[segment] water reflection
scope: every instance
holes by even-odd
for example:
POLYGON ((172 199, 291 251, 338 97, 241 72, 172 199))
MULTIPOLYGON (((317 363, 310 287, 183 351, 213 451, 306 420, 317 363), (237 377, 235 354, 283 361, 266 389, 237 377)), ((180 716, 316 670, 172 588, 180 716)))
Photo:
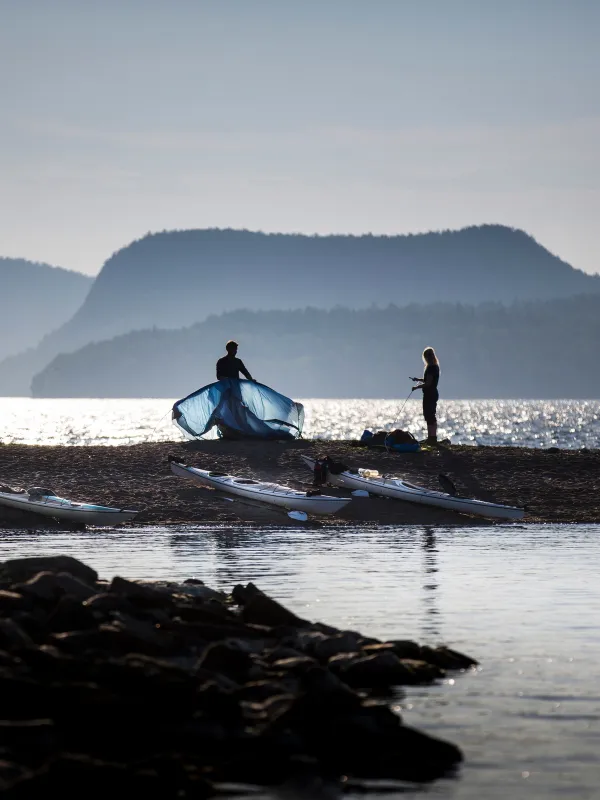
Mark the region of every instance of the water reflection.
POLYGON ((209 527, 193 532, 186 531, 173 534, 169 537, 169 545, 178 560, 184 563, 201 565, 200 577, 220 589, 228 591, 237 583, 255 582, 260 586, 265 578, 271 584, 275 579, 286 585, 296 586, 300 580, 301 566, 297 551, 291 544, 305 538, 306 531, 302 529, 287 528, 249 527, 232 528, 224 527, 209 527))
MULTIPOLYGON (((370 590, 378 595, 387 590, 381 583, 381 559, 384 553, 388 564, 386 575, 389 586, 391 618, 396 614, 392 584, 402 586, 409 591, 414 602, 412 609, 420 640, 438 644, 443 638, 443 616, 440 610, 440 570, 438 536, 441 529, 430 527, 391 528, 374 526, 369 529, 350 530, 346 528, 325 527, 318 529, 294 528, 231 528, 223 526, 181 531, 168 536, 168 545, 177 564, 188 571, 188 577, 198 577, 216 588, 228 591, 237 583, 251 582, 283 601, 291 598, 295 604, 300 603, 317 618, 326 619, 321 613, 331 599, 343 591, 349 608, 355 598, 370 590)), ((346 627, 351 627, 353 616, 347 616, 346 627)))
POLYGON ((318 619, 380 638, 412 639, 429 644, 444 642, 481 660, 481 669, 426 688, 409 690, 403 712, 407 723, 460 743, 466 755, 460 781, 441 783, 430 791, 434 796, 464 800, 529 797, 539 800, 562 797, 587 798, 598 797, 598 743, 600 739, 600 596, 597 565, 600 557, 600 526, 501 525, 492 527, 446 528, 274 528, 230 530, 230 526, 173 530, 156 528, 91 531, 84 534, 3 531, 0 540, 0 561, 24 556, 67 553, 89 563, 106 579, 118 574, 133 578, 183 579, 196 576, 212 586, 230 590, 235 583, 252 581, 303 618, 318 619))
POLYGON ((424 528, 422 542, 423 558, 423 593, 422 600, 424 613, 423 620, 423 638, 439 641, 442 637, 441 630, 441 620, 438 602, 439 589, 438 574, 439 570, 438 561, 438 550, 436 544, 435 528, 424 528))

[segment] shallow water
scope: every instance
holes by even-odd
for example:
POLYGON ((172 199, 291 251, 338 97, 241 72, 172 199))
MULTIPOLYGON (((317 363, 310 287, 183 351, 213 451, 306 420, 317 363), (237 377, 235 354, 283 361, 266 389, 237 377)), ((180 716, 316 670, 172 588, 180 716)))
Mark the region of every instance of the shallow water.
POLYGON ((94 531, 78 534, 5 531, 0 538, 0 559, 37 554, 68 553, 89 562, 104 578, 119 574, 130 577, 183 579, 196 576, 212 586, 229 590, 237 582, 252 580, 301 615, 379 637, 414 638, 423 643, 444 642, 481 660, 480 669, 452 676, 438 686, 409 690, 396 701, 405 721, 460 744, 467 759, 456 779, 440 781, 426 790, 427 795, 455 800, 522 798, 575 798, 583 800, 600 797, 600 590, 596 571, 600 560, 600 526, 507 526, 465 529, 409 527, 357 529, 250 529, 206 528, 94 531))
MULTIPOLYGON (((114 445, 153 441, 179 440, 184 437, 169 419, 173 399, 56 399, 0 398, 0 441, 30 444, 77 445, 114 445)), ((600 401, 554 400, 442 400, 438 406, 439 438, 450 438, 455 444, 490 445, 517 445, 531 447, 600 448, 600 401)), ((354 400, 302 399, 306 411, 305 438, 358 439, 366 427, 373 430, 397 428, 408 429, 419 438, 425 436, 420 401, 411 399, 404 406, 404 401, 361 399, 354 400)))

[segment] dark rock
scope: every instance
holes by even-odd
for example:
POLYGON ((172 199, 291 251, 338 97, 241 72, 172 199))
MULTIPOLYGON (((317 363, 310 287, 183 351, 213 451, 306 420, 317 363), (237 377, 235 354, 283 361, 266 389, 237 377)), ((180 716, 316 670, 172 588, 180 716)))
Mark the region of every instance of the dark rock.
POLYGON ((126 597, 112 593, 104 592, 103 593, 95 594, 88 599, 84 601, 84 606, 101 615, 106 615, 112 612, 134 613, 135 609, 133 605, 126 597))
POLYGON ((375 775, 379 778, 419 782, 431 781, 448 774, 463 759, 460 750, 454 745, 402 725, 400 720, 389 709, 364 706, 352 714, 331 719, 329 725, 325 719, 314 734, 314 747, 321 763, 327 764, 338 773, 349 774, 361 778, 368 778, 375 775))
POLYGON ((291 647, 279 646, 272 650, 263 653, 263 657, 268 662, 273 662, 281 659, 290 658, 303 657, 303 653, 291 647))
POLYGON ((263 640, 267 638, 268 630, 259 626, 247 625, 237 626, 239 625, 200 623, 190 623, 174 621, 168 628, 179 635, 188 646, 203 646, 209 642, 233 639, 263 640))
POLYGON ((120 614, 119 618, 110 623, 103 623, 98 628, 98 632, 105 636, 106 647, 116 653, 140 653, 148 655, 160 655, 169 651, 173 643, 173 638, 167 634, 158 630, 150 623, 120 614))
POLYGON ((0 696, 2 700, 2 717, 8 720, 31 719, 49 717, 47 690, 35 680, 15 673, 12 668, 0 668, 0 696))
POLYGON ((218 686, 216 682, 211 682, 205 684, 198 689, 194 702, 194 708, 198 711, 203 713, 213 718, 221 720, 224 724, 238 723, 242 718, 242 711, 240 702, 235 693, 224 691, 218 686))
POLYGON ((284 717, 278 720, 278 726, 303 727, 308 720, 327 718, 342 715, 353 712, 362 706, 362 699, 346 685, 332 674, 321 668, 316 668, 301 677, 301 685, 304 691, 297 696, 284 717))
MULTIPOLYGON (((322 633, 327 636, 333 636, 341 633, 340 630, 332 626, 327 625, 321 622, 317 622, 312 624, 312 630, 322 633)), ((377 641, 375 640, 367 640, 370 641, 377 641)))
POLYGON ((363 637, 351 631, 346 631, 335 635, 315 640, 313 645, 308 647, 307 651, 316 658, 323 663, 327 663, 330 658, 339 654, 357 652, 361 647, 360 643, 363 637))
POLYGON ((235 588, 233 595, 240 609, 232 609, 228 599, 201 584, 147 583, 116 578, 109 584, 71 573, 62 562, 39 560, 17 568, 15 580, 0 566, 0 576, 13 590, 0 593, 0 714, 0 753, 16 760, 21 769, 7 765, 4 797, 49 797, 142 796, 146 798, 207 797, 213 790, 205 775, 220 781, 257 781, 262 785, 328 787, 328 775, 426 781, 446 773, 460 760, 460 752, 453 746, 403 727, 402 720, 384 702, 375 702, 376 692, 396 685, 429 682, 442 675, 444 668, 466 668, 473 660, 447 648, 422 648, 414 642, 381 642, 354 632, 304 621, 251 584, 235 588), (56 754, 72 752, 87 754, 77 757, 56 754))
POLYGON ((0 792, 4 793, 8 787, 18 780, 20 780, 30 771, 20 764, 13 763, 12 761, 2 760, 0 758, 0 792))
POLYGON ((242 608, 240 617, 246 622, 271 627, 282 625, 290 625, 298 628, 302 628, 308 626, 308 622, 299 618, 279 603, 261 592, 251 596, 242 608))
POLYGON ((50 645, 55 646, 58 650, 75 655, 84 655, 90 652, 98 651, 102 651, 106 643, 106 638, 102 632, 97 630, 61 632, 52 635, 50 645))
POLYGON ((26 633, 20 625, 12 619, 9 618, 5 619, 0 619, 0 649, 9 650, 33 646, 34 643, 30 636, 26 633))
POLYGON ((56 577, 58 587, 65 593, 81 601, 87 600, 96 594, 96 586, 91 586, 78 578, 66 572, 59 572, 56 577))
POLYGON ((261 680, 249 682, 240 687, 235 693, 240 702, 256 703, 260 704, 272 697, 286 694, 286 690, 282 682, 270 680, 261 680))
POLYGON ((50 631, 48 626, 46 613, 41 609, 37 608, 30 612, 22 611, 16 611, 11 616, 11 620, 17 624, 33 641, 39 644, 44 642, 50 631))
POLYGON ((47 619, 49 627, 52 632, 62 632, 88 630, 96 627, 96 619, 92 610, 85 606, 71 595, 66 595, 61 597, 58 603, 47 619))
POLYGON ((273 695, 265 699, 262 703, 247 702, 242 702, 241 706, 247 723, 253 725, 265 725, 277 719, 287 713, 293 704, 295 699, 294 694, 284 692, 279 694, 273 695))
MULTIPOLYGON (((165 774, 151 768, 138 769, 121 764, 107 762, 83 756, 61 755, 36 772, 30 773, 14 783, 5 793, 7 800, 32 800, 39 797, 60 797, 69 800, 77 798, 114 796, 123 798, 139 796, 149 800, 174 800, 191 785, 183 769, 165 774)), ((204 779, 198 778, 195 782, 194 797, 202 800, 214 794, 214 790, 204 779)))
POLYGON ((24 755, 27 760, 47 756, 58 746, 58 739, 52 719, 28 719, 26 720, 0 720, 0 748, 5 748, 14 753, 21 752, 21 760, 24 755))
POLYGON ((234 602, 238 605, 243 606, 251 600, 254 596, 264 594, 252 583, 248 583, 245 587, 240 584, 235 585, 232 590, 231 595, 234 602))
POLYGON ((271 663, 271 669, 287 674, 298 675, 303 675, 309 670, 314 669, 317 665, 316 661, 306 656, 298 656, 296 657, 280 659, 271 663))
POLYGON ((190 584, 186 583, 177 585, 172 589, 174 598, 179 599, 183 597, 187 599, 193 599, 202 602, 214 602, 220 605, 224 604, 226 597, 223 593, 215 590, 202 584, 190 584))
POLYGON ((0 614, 11 614, 20 610, 28 611, 33 607, 33 603, 31 599, 26 597, 22 594, 14 591, 0 590, 0 614))
POLYGON ((18 586, 19 590, 27 596, 44 601, 53 602, 61 590, 57 582, 57 574, 49 571, 40 571, 28 580, 18 586))
POLYGON ((109 591, 116 594, 124 596, 137 607, 146 608, 169 608, 173 606, 173 600, 169 591, 163 588, 156 588, 131 581, 115 576, 111 582, 109 591))
POLYGON ((412 685, 431 682, 439 673, 432 675, 432 669, 422 662, 413 662, 406 660, 401 660, 393 653, 389 651, 374 655, 354 657, 350 654, 335 657, 330 659, 329 666, 345 683, 354 688, 381 688, 399 685, 412 685))
POLYGON ((208 645, 197 664, 197 668, 222 673, 236 681, 243 682, 248 674, 253 662, 249 653, 234 640, 226 640, 218 642, 214 642, 208 645))
POLYGON ((401 659, 413 659, 417 660, 421 659, 421 646, 416 642, 409 640, 393 640, 393 641, 383 643, 392 645, 394 653, 401 659))
POLYGON ((181 619, 190 622, 200 622, 218 624, 224 621, 230 625, 242 625, 238 618, 230 610, 219 604, 203 604, 185 605, 178 602, 173 609, 173 614, 177 616, 181 619))
POLYGON ((94 570, 76 559, 68 556, 41 556, 9 560, 0 564, 0 580, 7 580, 13 582, 26 581, 41 571, 60 572, 65 572, 91 585, 95 584, 98 576, 94 570))
POLYGON ((21 652, 21 659, 27 666, 31 675, 40 677, 46 680, 79 680, 87 671, 84 662, 67 655, 54 646, 45 644, 38 647, 34 647, 21 652))
POLYGON ((362 645, 359 649, 361 654, 366 655, 375 655, 379 653, 391 652, 396 655, 394 647, 392 643, 383 643, 369 644, 371 643, 362 645))
POLYGON ((454 670, 461 669, 467 669, 478 664, 477 661, 469 656, 462 654, 445 646, 441 646, 434 648, 426 646, 421 646, 420 659, 430 664, 446 669, 454 670))
POLYGON ((116 656, 125 655, 129 653, 140 653, 148 655, 160 655, 169 651, 173 642, 171 637, 158 631, 150 624, 129 618, 127 621, 119 620, 109 623, 102 623, 95 629, 53 634, 50 643, 55 644, 60 650, 75 654, 90 652, 100 652, 116 656))
POLYGON ((14 667, 20 663, 20 657, 12 653, 10 653, 5 650, 0 650, 0 667, 14 667))

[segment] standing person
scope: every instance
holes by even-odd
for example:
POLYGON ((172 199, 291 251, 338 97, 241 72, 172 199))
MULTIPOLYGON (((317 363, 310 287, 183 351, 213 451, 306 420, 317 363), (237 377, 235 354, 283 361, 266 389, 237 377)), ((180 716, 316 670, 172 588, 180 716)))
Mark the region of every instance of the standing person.
POLYGON ((422 389, 423 391, 423 415, 427 425, 427 429, 428 435, 425 444, 437 444, 437 420, 436 413, 437 403, 439 398, 438 387, 440 372, 440 366, 437 357, 433 348, 429 347, 423 351, 422 357, 425 367, 423 378, 411 378, 411 380, 418 382, 418 385, 414 386, 412 391, 422 389))
POLYGON ((216 366, 216 372, 217 380, 231 378, 239 380, 240 372, 250 381, 255 381, 245 366, 241 359, 237 358, 238 343, 230 339, 226 344, 227 355, 218 360, 216 366))

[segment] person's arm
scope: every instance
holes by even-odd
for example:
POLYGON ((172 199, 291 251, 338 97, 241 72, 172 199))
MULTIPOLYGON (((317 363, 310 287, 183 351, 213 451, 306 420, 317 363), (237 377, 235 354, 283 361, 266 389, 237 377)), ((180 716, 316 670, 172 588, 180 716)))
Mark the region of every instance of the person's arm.
POLYGON ((239 362, 238 366, 241 373, 250 381, 254 381, 254 379, 248 371, 245 366, 241 360, 239 360, 239 362))
POLYGON ((421 379, 413 378, 412 380, 419 381, 419 384, 413 387, 413 391, 421 389, 429 388, 433 385, 434 381, 434 377, 432 371, 428 368, 425 373, 424 377, 421 379))

